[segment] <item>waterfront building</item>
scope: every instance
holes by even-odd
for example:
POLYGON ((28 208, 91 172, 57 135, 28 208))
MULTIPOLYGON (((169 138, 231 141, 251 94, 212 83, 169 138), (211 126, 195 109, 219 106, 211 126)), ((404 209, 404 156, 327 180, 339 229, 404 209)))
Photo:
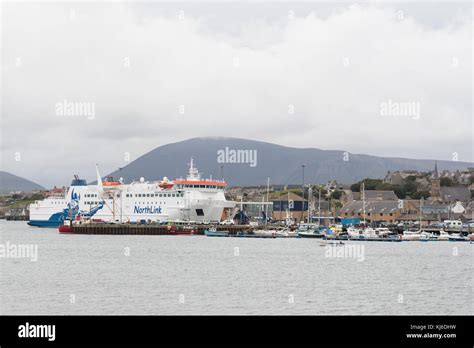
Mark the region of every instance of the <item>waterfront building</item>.
POLYGON ((273 205, 273 209, 272 218, 275 220, 285 220, 288 216, 295 221, 301 221, 307 217, 308 213, 308 204, 307 200, 296 194, 290 191, 281 193, 277 198, 272 199, 273 205))
POLYGON ((440 188, 440 192, 439 196, 442 202, 449 203, 453 203, 458 201, 461 202, 467 202, 471 200, 471 193, 468 186, 444 186, 440 188))

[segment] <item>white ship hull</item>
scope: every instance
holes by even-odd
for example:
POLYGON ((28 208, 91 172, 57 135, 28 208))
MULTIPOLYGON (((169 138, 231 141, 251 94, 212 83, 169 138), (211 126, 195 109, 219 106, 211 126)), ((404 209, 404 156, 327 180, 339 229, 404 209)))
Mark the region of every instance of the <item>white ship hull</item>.
POLYGON ((53 227, 61 225, 65 219, 95 219, 110 222, 135 222, 144 221, 163 222, 179 220, 201 222, 217 222, 222 219, 224 208, 234 208, 234 202, 227 201, 224 194, 224 189, 226 185, 223 181, 216 181, 201 179, 191 162, 190 173, 186 179, 178 179, 173 182, 164 181, 160 182, 147 182, 143 180, 129 184, 115 182, 108 186, 100 181, 99 185, 88 185, 82 180, 76 179, 73 183, 64 197, 48 198, 30 205, 30 219, 29 224, 33 226, 53 227))

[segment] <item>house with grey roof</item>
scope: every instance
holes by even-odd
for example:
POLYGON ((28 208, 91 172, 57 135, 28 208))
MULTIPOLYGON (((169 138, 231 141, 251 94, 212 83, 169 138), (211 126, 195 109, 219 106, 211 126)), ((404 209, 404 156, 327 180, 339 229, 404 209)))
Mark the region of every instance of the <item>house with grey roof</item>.
POLYGON ((440 189, 440 195, 443 201, 448 203, 453 202, 459 201, 462 202, 469 202, 471 199, 471 193, 468 186, 452 186, 450 187, 446 186, 442 186, 440 189))
POLYGON ((393 190, 389 191, 379 190, 365 190, 365 198, 366 202, 373 201, 398 201, 398 198, 393 190))
MULTIPOLYGON (((372 201, 365 202, 365 218, 368 222, 379 221, 389 222, 394 223, 401 214, 403 206, 399 204, 399 202, 395 200, 381 200, 383 201, 374 200, 372 201)), ((339 217, 351 217, 364 219, 364 203, 361 201, 353 201, 343 206, 339 211, 339 217)))

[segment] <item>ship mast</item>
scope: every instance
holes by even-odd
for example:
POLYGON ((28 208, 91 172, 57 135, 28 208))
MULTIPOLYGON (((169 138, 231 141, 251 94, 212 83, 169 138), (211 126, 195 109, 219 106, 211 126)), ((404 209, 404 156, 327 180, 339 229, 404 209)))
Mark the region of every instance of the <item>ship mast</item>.
POLYGON ((200 178, 200 176, 197 168, 194 167, 194 164, 192 156, 189 165, 188 180, 199 180, 200 178))

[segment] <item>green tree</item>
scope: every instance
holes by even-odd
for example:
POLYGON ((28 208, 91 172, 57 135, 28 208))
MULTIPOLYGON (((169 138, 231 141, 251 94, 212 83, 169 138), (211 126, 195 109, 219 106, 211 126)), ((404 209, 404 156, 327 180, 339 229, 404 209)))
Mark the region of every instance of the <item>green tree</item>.
POLYGON ((351 191, 354 192, 360 192, 361 185, 359 181, 358 183, 355 183, 350 186, 351 191))
POLYGON ((354 192, 360 192, 361 188, 361 184, 364 183, 365 187, 365 190, 375 190, 377 186, 382 185, 383 181, 380 179, 374 179, 366 178, 364 179, 351 185, 351 190, 354 192))
POLYGON ((411 195, 411 194, 416 192, 417 190, 417 186, 415 182, 414 181, 406 180, 403 186, 404 186, 404 189, 407 194, 411 195))
POLYGON ((429 191, 417 191, 410 195, 412 199, 422 199, 420 198, 426 199, 430 197, 430 195, 429 191))
POLYGON ((328 193, 326 189, 322 186, 314 186, 313 189, 313 195, 317 197, 319 195, 319 191, 321 191, 321 197, 325 196, 328 193))
POLYGON ((399 185, 394 185, 393 188, 393 190, 398 198, 401 199, 405 199, 406 197, 406 191, 404 187, 399 185))
POLYGON ((363 180, 363 181, 365 185, 365 189, 368 190, 375 190, 377 186, 382 184, 383 182, 382 180, 378 179, 367 179, 369 178, 363 180))
POLYGON ((453 182, 451 178, 447 177, 442 177, 440 180, 440 185, 443 186, 453 186, 453 182))
POLYGON ((389 183, 383 183, 378 185, 374 188, 377 190, 385 190, 390 191, 388 190, 393 190, 393 185, 389 183))
POLYGON ((43 195, 39 193, 36 193, 32 195, 31 198, 33 200, 41 200, 43 199, 43 195))
POLYGON ((342 195, 342 191, 335 191, 331 193, 331 198, 337 200, 339 200, 340 199, 342 195))

